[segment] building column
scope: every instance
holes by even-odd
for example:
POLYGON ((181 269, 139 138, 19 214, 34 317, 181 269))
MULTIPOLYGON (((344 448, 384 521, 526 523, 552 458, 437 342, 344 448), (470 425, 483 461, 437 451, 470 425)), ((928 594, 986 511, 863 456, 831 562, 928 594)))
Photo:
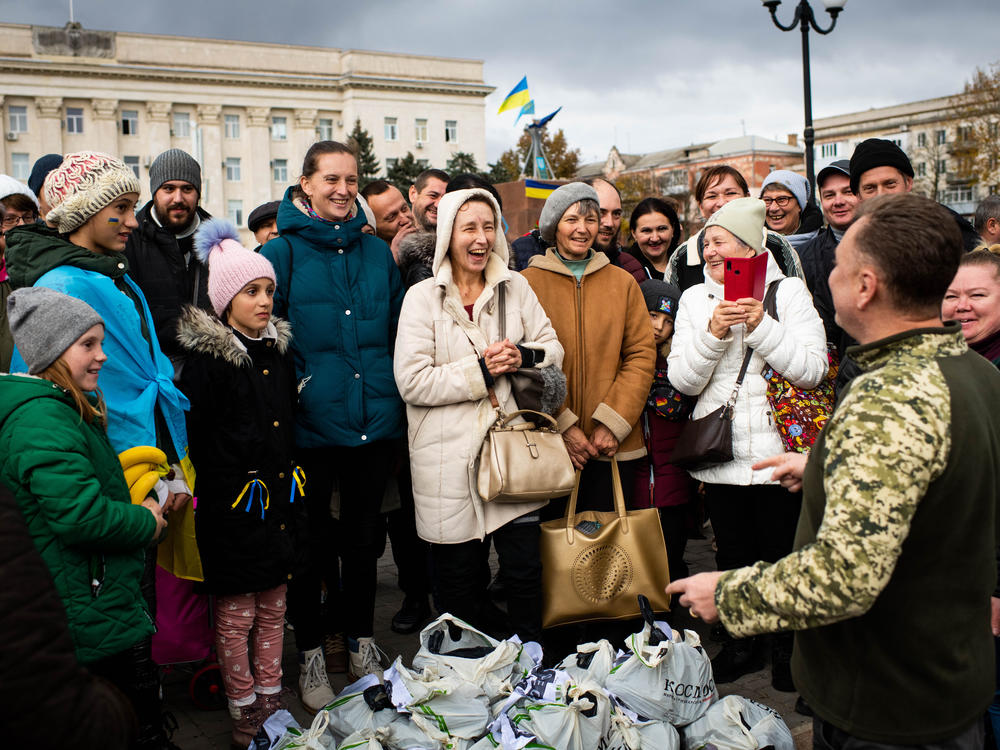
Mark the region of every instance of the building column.
POLYGON ((93 149, 111 154, 118 154, 118 128, 117 117, 118 101, 113 99, 92 99, 92 108, 94 119, 94 130, 93 149))
POLYGON ((221 105, 197 105, 198 129, 200 135, 200 154, 195 154, 195 159, 199 158, 202 169, 202 181, 201 204, 211 215, 225 217, 224 180, 221 143, 221 105))
POLYGON ((294 109, 294 121, 295 131, 292 142, 296 145, 297 153, 304 154, 313 143, 317 142, 318 138, 316 131, 318 120, 318 113, 316 109, 294 109))
POLYGON ((147 172, 150 163, 160 154, 169 149, 171 143, 170 130, 171 124, 170 120, 171 102, 147 102, 147 118, 148 132, 146 140, 150 153, 144 155, 143 162, 146 166, 147 172))
MULTIPOLYGON (((5 117, 2 124, 0 136, 0 171, 5 174, 11 174, 11 165, 8 160, 8 147, 6 139, 6 135, 8 124, 5 117)), ((5 100, 5 96, 0 93, 0 116, 4 115, 2 107, 5 100)))
POLYGON ((244 207, 247 215, 257 206, 272 200, 272 187, 270 127, 270 107, 248 107, 246 110, 247 136, 251 156, 247 177, 252 185, 252 204, 244 207))
POLYGON ((33 155, 33 159, 37 159, 45 153, 64 153, 62 133, 62 108, 63 100, 59 97, 41 97, 35 99, 35 103, 39 128, 40 141, 42 152, 38 154, 33 155))

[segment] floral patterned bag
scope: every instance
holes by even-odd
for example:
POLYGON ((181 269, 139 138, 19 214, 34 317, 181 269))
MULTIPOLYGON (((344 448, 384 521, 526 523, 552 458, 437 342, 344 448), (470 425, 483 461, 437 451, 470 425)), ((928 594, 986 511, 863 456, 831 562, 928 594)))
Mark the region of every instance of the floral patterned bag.
MULTIPOLYGON (((812 389, 804 389, 793 385, 766 363, 761 373, 767 384, 767 396, 771 409, 772 418, 787 451, 804 453, 810 450, 834 408, 835 402, 835 383, 839 365, 839 358, 835 346, 828 344, 828 355, 829 367, 826 375, 819 385, 812 389)), ((777 321, 776 296, 779 281, 769 286, 764 302, 765 312, 777 321)))

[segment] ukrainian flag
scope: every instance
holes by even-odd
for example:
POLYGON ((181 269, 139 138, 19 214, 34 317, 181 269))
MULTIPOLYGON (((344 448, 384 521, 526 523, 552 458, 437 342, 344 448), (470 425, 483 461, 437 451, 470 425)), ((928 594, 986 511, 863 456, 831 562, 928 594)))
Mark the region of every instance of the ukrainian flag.
POLYGON ((522 116, 526 114, 535 114, 535 107, 534 102, 535 101, 531 100, 522 107, 520 112, 515 122, 515 126, 522 116))
POLYGON ((530 179, 525 179, 525 195, 530 198, 547 199, 552 192, 557 189, 558 185, 554 185, 530 179))
POLYGON ((526 75, 511 91, 502 103, 498 111, 498 114, 508 110, 520 108, 527 104, 531 99, 528 89, 526 75))

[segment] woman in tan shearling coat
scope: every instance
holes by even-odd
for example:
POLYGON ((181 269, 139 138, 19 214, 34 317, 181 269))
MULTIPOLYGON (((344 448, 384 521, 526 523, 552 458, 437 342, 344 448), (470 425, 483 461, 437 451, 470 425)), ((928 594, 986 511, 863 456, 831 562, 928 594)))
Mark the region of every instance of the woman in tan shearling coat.
MULTIPOLYGON (((501 230, 500 208, 487 190, 471 189, 446 194, 439 203, 437 239, 431 277, 411 287, 404 300, 397 334, 394 365, 396 382, 407 409, 409 446, 418 535, 431 544, 440 607, 482 628, 497 633, 496 623, 489 622, 483 565, 491 537, 499 556, 501 577, 507 588, 511 630, 526 640, 538 640, 541 633, 541 568, 538 550, 538 511, 545 503, 484 503, 478 495, 476 479, 479 453, 485 436, 496 416, 487 393, 491 386, 504 412, 516 411, 508 374, 523 366, 559 373, 564 352, 548 319, 526 281, 508 268, 508 246, 501 230), (498 299, 501 287, 505 296, 506 338, 501 341, 498 299)), ((558 408, 562 397, 549 397, 558 408)))

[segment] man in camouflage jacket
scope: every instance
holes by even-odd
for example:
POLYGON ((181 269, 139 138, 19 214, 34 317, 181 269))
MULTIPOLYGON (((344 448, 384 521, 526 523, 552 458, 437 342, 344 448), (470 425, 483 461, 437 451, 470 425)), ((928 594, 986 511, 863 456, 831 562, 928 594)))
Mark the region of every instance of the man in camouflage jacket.
POLYGON ((846 391, 809 456, 784 453, 759 464, 775 467, 774 479, 792 489, 803 486, 803 503, 794 552, 782 560, 722 573, 705 573, 675 582, 667 589, 708 622, 719 618, 734 637, 786 630, 798 630, 792 665, 796 686, 814 711, 814 747, 830 750, 891 745, 967 748, 982 746, 982 717, 995 689, 989 598, 996 585, 996 507, 1000 489, 1000 373, 967 347, 957 325, 939 323, 940 302, 962 254, 961 236, 940 205, 911 193, 866 201, 838 248, 830 284, 839 324, 861 344, 850 351, 863 370, 846 391))

